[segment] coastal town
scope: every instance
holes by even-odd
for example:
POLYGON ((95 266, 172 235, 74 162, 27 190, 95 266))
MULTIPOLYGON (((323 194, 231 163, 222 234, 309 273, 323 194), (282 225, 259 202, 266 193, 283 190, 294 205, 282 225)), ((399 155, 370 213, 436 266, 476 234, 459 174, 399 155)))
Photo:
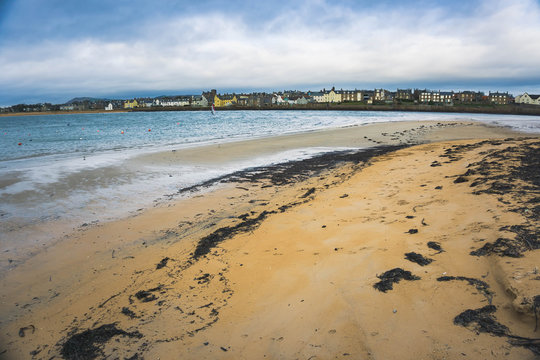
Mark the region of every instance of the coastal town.
POLYGON ((0 113, 65 112, 76 111, 133 111, 202 109, 207 107, 239 109, 244 108, 318 108, 322 105, 334 105, 339 104, 351 106, 401 105, 410 106, 407 110, 414 109, 414 106, 424 106, 428 105, 449 108, 459 106, 501 106, 516 105, 526 107, 532 105, 540 106, 540 94, 530 94, 526 92, 515 97, 508 92, 492 92, 486 93, 479 91, 439 91, 414 89, 399 89, 392 91, 381 88, 370 90, 351 90, 337 89, 333 88, 316 91, 301 91, 295 90, 275 92, 231 93, 220 94, 214 89, 198 95, 186 95, 132 98, 133 99, 115 99, 75 98, 63 104, 40 103, 36 104, 21 104, 0 108, 0 113))

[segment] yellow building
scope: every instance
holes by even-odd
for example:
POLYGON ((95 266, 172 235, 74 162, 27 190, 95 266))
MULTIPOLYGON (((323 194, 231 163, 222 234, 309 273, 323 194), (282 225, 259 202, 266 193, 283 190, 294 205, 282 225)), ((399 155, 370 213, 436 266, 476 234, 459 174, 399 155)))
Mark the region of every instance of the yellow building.
POLYGON ((221 95, 220 94, 221 98, 216 95, 215 94, 214 101, 214 106, 217 107, 223 107, 232 105, 237 103, 237 100, 236 95, 221 95))
POLYGON ((129 100, 124 102, 124 109, 131 109, 139 107, 137 100, 135 100, 129 101, 129 100))
POLYGON ((331 88, 333 89, 329 91, 325 91, 323 94, 323 102, 328 103, 341 103, 342 101, 342 94, 337 92, 336 92, 334 88, 331 88))

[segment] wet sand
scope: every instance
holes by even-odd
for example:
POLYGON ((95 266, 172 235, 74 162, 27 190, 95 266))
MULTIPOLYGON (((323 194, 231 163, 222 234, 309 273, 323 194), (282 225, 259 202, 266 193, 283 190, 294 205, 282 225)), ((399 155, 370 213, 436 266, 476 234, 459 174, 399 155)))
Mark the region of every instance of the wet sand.
MULTIPOLYGON (((538 202, 538 138, 524 140, 504 129, 468 124, 411 124, 395 123, 373 126, 359 136, 342 131, 317 134, 301 146, 322 146, 321 143, 347 144, 346 137, 388 146, 361 152, 340 152, 304 161, 233 174, 217 184, 208 183, 190 197, 177 197, 118 221, 81 227, 5 273, 1 278, 0 357, 6 359, 97 358, 266 358, 448 358, 491 358, 534 359, 539 331, 535 331, 535 312, 540 309, 538 202), (435 142, 404 148, 404 143, 435 142), (401 138, 388 145, 384 140, 392 137, 401 138)), ((269 147, 287 143, 269 139, 269 147)), ((201 152, 193 157, 201 161, 201 152)))

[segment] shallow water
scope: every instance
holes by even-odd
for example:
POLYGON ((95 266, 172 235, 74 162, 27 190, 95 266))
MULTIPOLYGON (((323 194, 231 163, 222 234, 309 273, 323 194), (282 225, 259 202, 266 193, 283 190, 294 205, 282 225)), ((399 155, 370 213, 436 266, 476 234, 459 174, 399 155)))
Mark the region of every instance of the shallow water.
POLYGON ((182 158, 183 152, 211 144, 219 144, 286 134, 391 121, 432 120, 440 121, 471 120, 511 127, 524 132, 540 133, 540 117, 470 114, 390 112, 258 111, 225 111, 213 116, 208 112, 168 112, 54 115, 13 117, 0 117, 0 239, 3 250, 15 245, 24 246, 25 242, 43 240, 14 234, 25 234, 20 229, 33 224, 59 220, 79 224, 105 220, 124 215, 141 207, 149 206, 159 197, 218 176, 242 169, 308 157, 320 153, 337 149, 333 147, 275 149, 264 153, 253 151, 236 156, 226 152, 212 158, 182 158))

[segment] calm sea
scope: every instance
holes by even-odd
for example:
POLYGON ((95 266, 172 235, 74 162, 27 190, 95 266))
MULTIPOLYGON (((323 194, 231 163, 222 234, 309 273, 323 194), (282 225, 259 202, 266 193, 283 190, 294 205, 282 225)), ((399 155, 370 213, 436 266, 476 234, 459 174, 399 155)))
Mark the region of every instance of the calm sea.
POLYGON ((12 238, 17 231, 27 225, 59 219, 71 219, 75 224, 116 217, 148 205, 161 196, 215 177, 244 168, 295 159, 331 149, 302 149, 262 156, 255 156, 243 161, 206 164, 168 164, 136 161, 145 155, 206 145, 322 129, 391 121, 428 120, 448 121, 455 120, 472 120, 512 127, 527 132, 540 133, 540 117, 465 114, 380 112, 268 111, 225 111, 214 116, 209 112, 162 112, 140 113, 83 114, 7 117, 0 117, 0 244, 4 249, 11 242, 24 240, 12 238))

